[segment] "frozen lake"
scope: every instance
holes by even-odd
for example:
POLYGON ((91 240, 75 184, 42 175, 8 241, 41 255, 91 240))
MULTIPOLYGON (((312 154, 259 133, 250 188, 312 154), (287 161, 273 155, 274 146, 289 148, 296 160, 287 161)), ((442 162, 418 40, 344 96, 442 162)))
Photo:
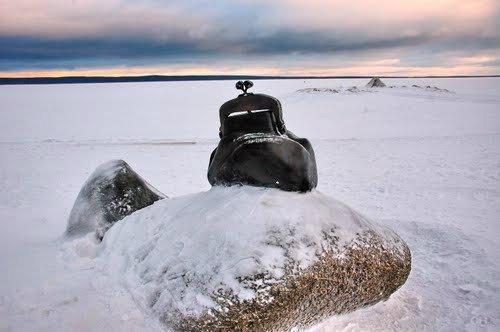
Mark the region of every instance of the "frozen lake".
MULTIPOLYGON (((407 283, 387 301, 343 316, 333 317, 311 329, 315 331, 416 330, 498 330, 500 323, 500 222, 500 78, 464 78, 460 79, 386 79, 385 84, 395 87, 364 90, 367 80, 281 80, 255 81, 254 91, 270 94, 282 101, 286 126, 298 135, 311 138, 316 154, 319 176, 318 190, 344 202, 362 213, 395 230, 410 246, 413 256, 413 268, 407 283), (339 93, 296 91, 305 88, 333 88, 339 93)), ((209 155, 218 142, 218 107, 236 94, 233 81, 66 85, 0 86, 0 183, 3 189, 0 195, 0 217, 3 227, 0 238, 0 331, 159 330, 156 320, 137 304, 127 291, 93 270, 93 259, 99 249, 90 239, 63 241, 62 237, 72 205, 86 177, 101 163, 111 159, 124 159, 143 177, 170 197, 209 189, 206 173, 209 155)))

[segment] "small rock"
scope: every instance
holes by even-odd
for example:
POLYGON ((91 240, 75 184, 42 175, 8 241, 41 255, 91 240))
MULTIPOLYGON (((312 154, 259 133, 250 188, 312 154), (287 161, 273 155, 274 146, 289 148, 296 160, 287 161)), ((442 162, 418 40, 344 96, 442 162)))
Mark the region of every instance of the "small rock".
POLYGON ((116 222, 122 219, 126 216, 134 212, 152 204, 156 201, 167 197, 150 185, 135 172, 127 163, 122 160, 113 160, 99 166, 86 181, 77 198, 71 211, 66 232, 69 235, 86 234, 84 233, 95 232, 97 238, 101 240, 108 229, 116 222))

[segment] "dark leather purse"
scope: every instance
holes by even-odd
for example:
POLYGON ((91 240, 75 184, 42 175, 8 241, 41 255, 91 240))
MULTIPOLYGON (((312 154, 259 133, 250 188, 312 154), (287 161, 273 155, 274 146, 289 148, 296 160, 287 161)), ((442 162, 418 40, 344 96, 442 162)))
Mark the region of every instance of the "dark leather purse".
POLYGON ((281 103, 274 97, 263 94, 254 94, 246 91, 254 84, 249 81, 239 81, 235 87, 243 91, 239 96, 223 104, 220 108, 220 124, 219 135, 221 139, 217 147, 211 154, 208 171, 208 180, 213 185, 249 185, 261 187, 277 188, 281 190, 303 192, 309 191, 317 186, 317 171, 314 151, 308 139, 297 137, 286 128, 283 118, 281 103))

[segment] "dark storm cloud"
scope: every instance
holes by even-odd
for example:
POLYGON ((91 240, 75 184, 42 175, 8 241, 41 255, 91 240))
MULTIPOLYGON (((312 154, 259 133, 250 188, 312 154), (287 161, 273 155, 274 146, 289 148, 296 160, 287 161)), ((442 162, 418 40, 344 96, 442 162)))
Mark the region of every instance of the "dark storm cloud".
POLYGON ((364 52, 372 50, 419 46, 424 45, 431 51, 454 49, 487 49, 500 44, 500 38, 488 38, 466 37, 451 39, 434 38, 430 35, 404 36, 395 36, 391 38, 370 38, 363 36, 354 36, 350 38, 344 38, 316 31, 307 32, 287 31, 283 30, 264 37, 260 37, 246 35, 237 40, 222 40, 216 37, 212 39, 176 41, 163 41, 141 38, 112 38, 108 37, 104 39, 86 38, 70 39, 53 39, 29 37, 0 37, 0 68, 4 69, 14 63, 28 68, 30 64, 39 64, 47 63, 48 67, 57 65, 58 61, 66 61, 70 62, 76 60, 89 64, 99 61, 114 60, 124 64, 129 60, 140 59, 144 60, 162 58, 166 61, 182 57, 194 59, 201 56, 218 56, 223 57, 256 55, 317 54, 349 52, 364 52))
POLYGON ((336 37, 331 32, 326 33, 317 31, 306 31, 302 32, 292 31, 280 31, 266 37, 250 39, 243 39, 240 43, 246 51, 257 54, 266 54, 301 53, 305 54, 318 53, 327 53, 351 51, 363 51, 376 49, 418 45, 429 40, 429 37, 424 35, 407 37, 403 36, 398 36, 386 38, 382 37, 370 38, 363 36, 343 36, 339 33, 336 37))
POLYGON ((139 39, 120 39, 116 38, 96 39, 50 39, 30 37, 0 37, 0 60, 50 60, 80 58, 146 57, 193 55, 224 54, 241 55, 250 53, 263 55, 272 54, 283 54, 295 52, 302 53, 318 53, 342 51, 360 51, 372 49, 417 45, 429 39, 427 36, 405 37, 397 37, 389 39, 366 40, 362 41, 338 39, 323 35, 319 32, 302 32, 282 31, 269 36, 260 38, 245 35, 241 40, 224 41, 217 38, 212 39, 179 41, 163 41, 139 39))
POLYGON ((174 56, 195 54, 201 51, 194 43, 171 41, 173 42, 162 42, 150 40, 136 39, 119 39, 115 38, 97 39, 49 39, 29 37, 0 37, 0 48, 2 51, 0 54, 0 60, 24 60, 28 61, 35 60, 51 60, 93 58, 127 58, 157 56, 174 56))

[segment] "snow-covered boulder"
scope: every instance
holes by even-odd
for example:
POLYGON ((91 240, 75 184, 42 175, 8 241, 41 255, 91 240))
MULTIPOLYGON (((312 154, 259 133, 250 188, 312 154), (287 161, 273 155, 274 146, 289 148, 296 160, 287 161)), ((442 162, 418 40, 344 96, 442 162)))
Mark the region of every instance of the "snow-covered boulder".
POLYGON ((115 222, 136 211, 152 204, 156 201, 166 197, 164 195, 149 184, 136 173, 127 163, 122 160, 112 160, 101 165, 91 174, 80 191, 75 202, 69 217, 66 233, 69 235, 84 234, 90 232, 95 232, 96 236, 100 241, 105 233, 115 222))
POLYGON ((241 186, 229 187, 214 187, 209 191, 161 201, 129 216, 117 223, 106 233, 99 257, 104 273, 115 278, 129 290, 140 305, 148 310, 168 327, 177 330, 287 330, 293 327, 306 327, 332 315, 348 312, 384 300, 406 281, 411 268, 411 254, 405 243, 391 230, 371 222, 345 205, 317 191, 301 194, 270 189, 241 186))
POLYGON ((385 83, 383 83, 381 79, 378 77, 373 77, 366 85, 367 88, 382 87, 386 87, 385 83))

